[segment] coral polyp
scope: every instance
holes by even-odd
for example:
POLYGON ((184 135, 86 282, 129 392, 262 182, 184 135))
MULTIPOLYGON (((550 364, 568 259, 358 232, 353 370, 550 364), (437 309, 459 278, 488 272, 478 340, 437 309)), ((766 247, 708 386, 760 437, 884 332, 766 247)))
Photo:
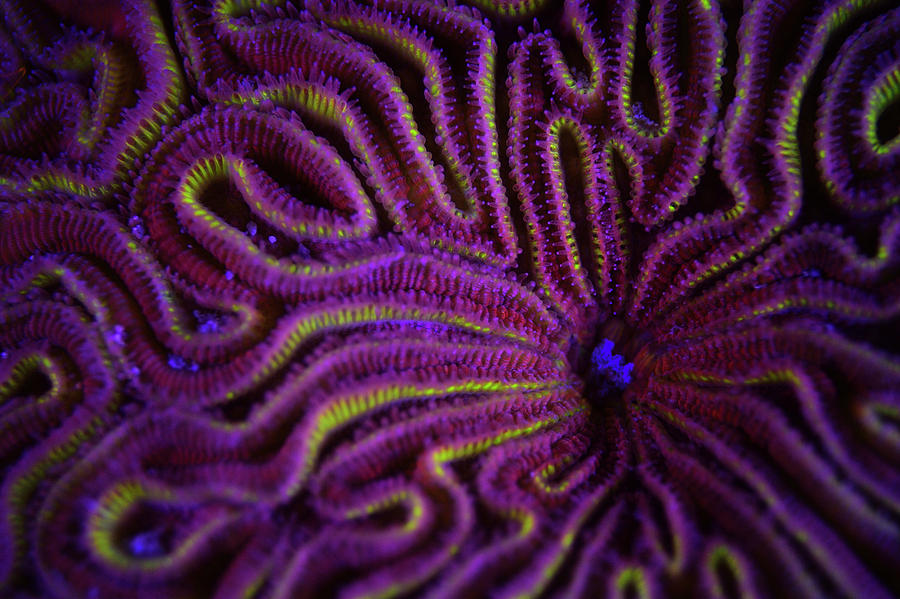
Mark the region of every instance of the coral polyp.
POLYGON ((889 0, 809 2, 685 0, 535 1, 372 0, 118 1, 0 1, 0 596, 105 598, 472 597, 890 597, 900 595, 900 107, 900 10, 889 0))

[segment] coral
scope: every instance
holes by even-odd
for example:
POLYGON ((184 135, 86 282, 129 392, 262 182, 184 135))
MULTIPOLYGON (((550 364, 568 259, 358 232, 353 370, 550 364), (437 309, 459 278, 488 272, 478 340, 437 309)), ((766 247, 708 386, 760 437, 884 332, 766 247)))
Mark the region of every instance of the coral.
POLYGON ((410 597, 889 597, 900 595, 900 118, 900 11, 891 0, 796 1, 636 0, 308 0, 122 1, 0 0, 0 595, 19 597, 159 598, 410 597))

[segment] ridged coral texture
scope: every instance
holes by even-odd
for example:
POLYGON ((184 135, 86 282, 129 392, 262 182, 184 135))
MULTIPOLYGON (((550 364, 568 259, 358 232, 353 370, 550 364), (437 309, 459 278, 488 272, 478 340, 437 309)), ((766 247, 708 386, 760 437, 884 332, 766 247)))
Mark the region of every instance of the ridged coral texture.
POLYGON ((0 596, 18 599, 610 597, 624 599, 900 597, 900 7, 892 0, 0 0, 0 596))

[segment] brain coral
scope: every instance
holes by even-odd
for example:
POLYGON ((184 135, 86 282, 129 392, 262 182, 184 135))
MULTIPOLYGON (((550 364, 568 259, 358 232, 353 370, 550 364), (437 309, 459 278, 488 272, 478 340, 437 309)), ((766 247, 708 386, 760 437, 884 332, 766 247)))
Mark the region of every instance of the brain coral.
POLYGON ((560 597, 900 597, 900 10, 895 1, 661 0, 372 0, 65 1, 1 0, 0 30, 0 595, 19 598, 560 597))

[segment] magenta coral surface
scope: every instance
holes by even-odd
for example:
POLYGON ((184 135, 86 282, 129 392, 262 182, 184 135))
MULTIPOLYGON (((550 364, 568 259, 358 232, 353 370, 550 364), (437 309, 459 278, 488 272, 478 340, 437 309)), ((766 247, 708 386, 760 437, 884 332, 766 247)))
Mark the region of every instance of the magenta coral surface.
POLYGON ((895 0, 724 0, 218 1, 0 0, 0 596, 19 598, 617 597, 624 598, 898 597, 900 585, 900 11, 895 0))

